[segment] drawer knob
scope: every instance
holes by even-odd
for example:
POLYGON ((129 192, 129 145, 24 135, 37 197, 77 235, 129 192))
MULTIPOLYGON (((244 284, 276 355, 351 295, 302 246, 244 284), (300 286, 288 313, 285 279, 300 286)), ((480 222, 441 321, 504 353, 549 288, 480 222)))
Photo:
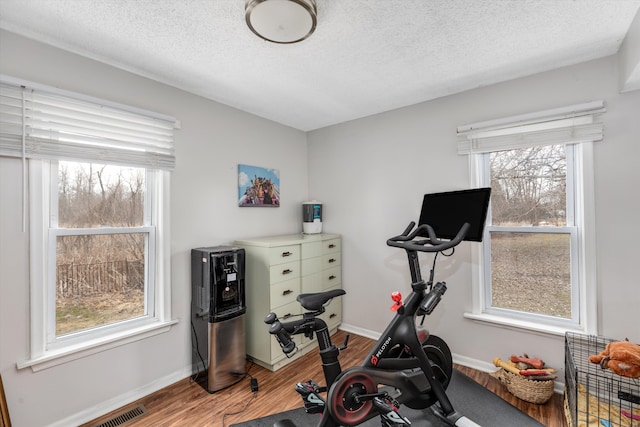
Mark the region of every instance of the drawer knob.
POLYGON ((282 255, 282 257, 287 257, 292 255, 292 253, 288 251, 287 252, 283 252, 282 255))
POLYGON ((329 275, 329 280, 333 280, 337 277, 335 275, 331 275, 330 277, 329 275))
POLYGON ((286 290, 284 291, 283 291, 282 295, 285 296, 290 294, 294 292, 291 290, 286 290))
POLYGON ((332 258, 328 260, 329 263, 333 263, 337 261, 336 260, 332 258))
POLYGON ((336 245, 334 244, 330 244, 329 243, 328 248, 331 249, 335 248, 336 245))
POLYGON ((286 269, 282 271, 283 276, 284 275, 292 273, 292 270, 290 269, 286 269))
POLYGON ((330 318, 334 318, 338 315, 334 313, 333 313, 328 317, 330 318))
POLYGON ((288 313, 280 318, 285 319, 292 317, 293 315, 290 313, 288 313))

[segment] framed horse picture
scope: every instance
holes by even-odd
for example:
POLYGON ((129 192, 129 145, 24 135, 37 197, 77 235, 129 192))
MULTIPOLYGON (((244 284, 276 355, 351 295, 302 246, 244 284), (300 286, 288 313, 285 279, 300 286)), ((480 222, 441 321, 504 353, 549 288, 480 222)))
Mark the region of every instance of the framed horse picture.
POLYGON ((280 175, 277 169, 268 168, 239 164, 238 167, 238 205, 241 207, 280 207, 280 175))

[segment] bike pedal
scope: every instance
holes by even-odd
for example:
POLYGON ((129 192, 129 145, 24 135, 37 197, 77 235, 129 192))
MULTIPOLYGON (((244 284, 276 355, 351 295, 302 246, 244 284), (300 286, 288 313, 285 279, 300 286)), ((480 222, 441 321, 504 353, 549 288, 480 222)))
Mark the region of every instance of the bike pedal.
POLYGON ((409 419, 403 416, 398 413, 399 405, 397 401, 389 396, 383 397, 375 397, 372 401, 377 410, 379 411, 383 427, 399 427, 412 425, 409 419))
POLYGON ((296 384, 295 389, 298 393, 304 397, 305 397, 311 393, 318 393, 320 387, 312 380, 310 380, 306 382, 300 382, 296 384))
POLYGON ((321 413, 324 411, 325 403, 324 399, 317 394, 321 388, 312 380, 308 380, 310 381, 297 383, 294 389, 301 395, 304 404, 305 412, 311 414, 321 413))
POLYGON ((312 386, 313 391, 317 393, 318 392, 320 392, 322 387, 321 387, 312 379, 306 382, 311 388, 312 386))
POLYGON ((323 412, 325 407, 325 403, 324 399, 315 393, 310 393, 302 399, 305 407, 305 412, 310 414, 321 413, 323 412))
POLYGON ((312 392, 314 391, 308 387, 306 383, 297 383, 295 386, 295 391, 297 392, 304 397, 305 397, 312 392))
POLYGON ((324 405, 317 405, 309 404, 305 403, 305 412, 308 414, 314 414, 323 413, 324 411, 324 405))

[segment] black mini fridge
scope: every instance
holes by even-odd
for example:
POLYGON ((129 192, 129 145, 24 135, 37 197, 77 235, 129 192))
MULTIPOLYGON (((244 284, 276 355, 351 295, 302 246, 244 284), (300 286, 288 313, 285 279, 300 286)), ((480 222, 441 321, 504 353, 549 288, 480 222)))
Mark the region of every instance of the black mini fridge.
POLYGON ((206 371, 206 384, 201 384, 210 394, 234 384, 245 376, 246 365, 245 334, 245 293, 244 264, 245 254, 244 249, 228 246, 217 246, 191 249, 192 277, 191 320, 192 324, 192 363, 194 375, 206 371))

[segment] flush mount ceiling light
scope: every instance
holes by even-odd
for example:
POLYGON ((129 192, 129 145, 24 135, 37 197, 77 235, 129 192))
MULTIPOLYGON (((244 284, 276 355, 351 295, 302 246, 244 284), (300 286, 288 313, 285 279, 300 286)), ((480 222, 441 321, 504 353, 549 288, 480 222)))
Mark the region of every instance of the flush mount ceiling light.
POLYGON ((245 16, 247 24, 253 33, 270 42, 286 44, 299 42, 309 37, 315 31, 317 20, 317 13, 315 0, 246 0, 245 7, 245 16))

